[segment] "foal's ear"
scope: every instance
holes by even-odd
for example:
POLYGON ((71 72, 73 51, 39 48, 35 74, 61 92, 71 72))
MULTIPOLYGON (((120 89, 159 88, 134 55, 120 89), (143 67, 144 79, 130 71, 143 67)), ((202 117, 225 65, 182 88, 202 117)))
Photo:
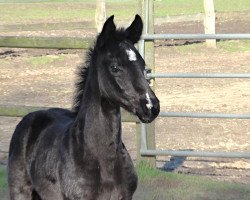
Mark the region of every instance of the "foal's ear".
POLYGON ((103 26, 103 28, 97 40, 97 43, 99 47, 103 47, 105 43, 111 35, 114 31, 115 33, 116 27, 113 20, 114 19, 114 15, 113 15, 107 19, 103 26))
POLYGON ((143 28, 143 23, 141 17, 138 15, 136 15, 134 20, 130 26, 126 29, 127 35, 128 35, 127 38, 128 39, 134 43, 134 44, 138 42, 141 36, 143 28))

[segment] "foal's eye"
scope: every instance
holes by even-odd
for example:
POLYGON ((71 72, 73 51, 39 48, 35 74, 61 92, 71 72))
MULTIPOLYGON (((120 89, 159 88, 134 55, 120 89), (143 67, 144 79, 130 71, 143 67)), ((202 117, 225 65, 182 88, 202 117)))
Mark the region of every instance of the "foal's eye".
POLYGON ((120 69, 116 66, 111 66, 111 69, 113 73, 116 73, 120 71, 120 69))

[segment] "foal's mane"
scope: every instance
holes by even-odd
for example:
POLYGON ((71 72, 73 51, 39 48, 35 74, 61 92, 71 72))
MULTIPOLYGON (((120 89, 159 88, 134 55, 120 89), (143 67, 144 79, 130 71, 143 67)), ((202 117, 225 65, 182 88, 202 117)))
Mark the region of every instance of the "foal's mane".
POLYGON ((76 76, 75 89, 73 100, 72 111, 76 113, 79 111, 83 96, 84 90, 84 86, 85 86, 88 74, 90 65, 91 65, 91 61, 93 53, 93 48, 90 48, 87 53, 86 55, 86 59, 85 63, 82 64, 78 66, 78 68, 76 72, 76 76))
MULTIPOLYGON (((92 57, 97 56, 96 52, 98 47, 97 41, 98 42, 99 35, 93 47, 89 48, 89 49, 86 55, 86 59, 85 63, 81 64, 78 68, 76 75, 75 91, 74 93, 72 110, 73 112, 78 113, 78 112, 80 108, 83 96, 85 84, 86 84, 87 77, 89 73, 89 69, 93 64, 92 60, 95 59, 92 57)), ((112 39, 114 39, 117 41, 121 41, 126 39, 127 35, 127 34, 124 28, 118 28, 114 33, 113 32, 112 39)))

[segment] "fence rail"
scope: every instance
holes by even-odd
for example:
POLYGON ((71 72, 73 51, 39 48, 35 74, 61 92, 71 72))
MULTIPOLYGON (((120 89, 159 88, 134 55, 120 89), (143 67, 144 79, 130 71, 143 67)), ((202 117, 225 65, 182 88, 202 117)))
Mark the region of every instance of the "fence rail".
MULTIPOLYGON (((14 105, 0 105, 0 116, 13 117, 22 117, 28 114, 28 113, 40 110, 46 110, 51 108, 53 107, 38 107, 32 106, 14 105)), ((140 122, 140 121, 137 116, 133 115, 122 109, 121 111, 122 113, 122 121, 125 122, 140 122)), ((67 107, 66 109, 68 109, 67 107)))
POLYGON ((185 150, 181 151, 177 150, 155 150, 145 149, 141 149, 141 151, 140 151, 143 156, 152 156, 157 155, 162 156, 167 155, 172 156, 191 157, 211 157, 230 158, 241 158, 250 159, 250 153, 240 152, 216 152, 198 151, 191 151, 185 150))
POLYGON ((212 74, 198 73, 148 73, 147 76, 147 78, 250 78, 250 74, 235 74, 227 73, 229 74, 216 73, 212 74))
MULTIPOLYGON (((89 47, 93 42, 95 38, 75 37, 52 37, 30 36, 0 36, 0 47, 26 48, 47 48, 52 49, 50 48, 57 49, 84 49, 89 47)), ((143 40, 154 40, 177 39, 194 39, 198 40, 213 39, 250 39, 250 34, 145 34, 140 38, 143 40)))
POLYGON ((26 36, 0 36, 0 47, 24 48, 35 48, 56 49, 85 49, 89 47, 93 42, 93 38, 69 37, 52 37, 26 36))
POLYGON ((66 22, 44 23, 18 24, 14 24, 0 25, 0 32, 10 32, 29 31, 39 31, 58 30, 82 30, 88 28, 94 28, 94 21, 82 21, 80 22, 66 22))
POLYGON ((250 34, 146 34, 141 37, 142 40, 159 40, 172 39, 176 39, 180 40, 185 39, 193 39, 198 40, 215 39, 228 40, 243 39, 250 39, 250 34))
POLYGON ((200 113, 182 112, 160 112, 159 116, 162 117, 178 117, 195 118, 216 118, 233 119, 250 119, 250 114, 232 114, 210 113, 200 113))

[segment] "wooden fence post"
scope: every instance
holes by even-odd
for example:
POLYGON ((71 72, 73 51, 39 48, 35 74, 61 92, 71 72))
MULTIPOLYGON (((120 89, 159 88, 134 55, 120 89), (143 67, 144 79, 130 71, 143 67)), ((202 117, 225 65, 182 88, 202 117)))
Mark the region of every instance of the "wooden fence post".
MULTIPOLYGON (((138 122, 136 126, 137 132, 137 162, 143 161, 148 163, 150 166, 155 167, 156 165, 156 157, 154 156, 141 156, 140 153, 141 142, 140 144, 141 138, 140 129, 140 125, 138 122)), ((145 41, 145 60, 147 65, 151 68, 152 72, 156 71, 155 70, 154 49, 154 41, 145 41)), ((146 127, 147 133, 147 145, 148 149, 154 149, 156 148, 155 141, 155 122, 151 122, 153 123, 147 125, 146 127)), ((148 7, 149 11, 148 16, 148 33, 150 34, 154 34, 154 0, 148 0, 148 7)), ((144 22, 144 29, 143 33, 145 33, 146 27, 146 4, 147 0, 138 0, 138 5, 139 7, 138 12, 141 16, 144 22)), ((154 91, 154 80, 151 80, 151 87, 154 91)))
MULTIPOLYGON (((204 0, 204 8, 205 12, 204 21, 204 30, 205 34, 215 34, 215 18, 214 1, 212 0, 204 0)), ((207 38, 206 43, 208 47, 216 48, 216 40, 214 39, 208 39, 207 38)))
POLYGON ((106 5, 105 0, 96 0, 96 6, 95 19, 97 31, 99 33, 101 32, 103 25, 106 19, 106 5))

